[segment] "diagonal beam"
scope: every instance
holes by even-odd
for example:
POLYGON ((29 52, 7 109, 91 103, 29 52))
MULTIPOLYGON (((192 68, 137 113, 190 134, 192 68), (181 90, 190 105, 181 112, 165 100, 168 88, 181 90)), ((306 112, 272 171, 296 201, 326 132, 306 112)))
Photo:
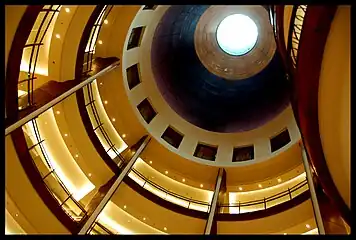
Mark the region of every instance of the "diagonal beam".
POLYGON ((206 225, 204 234, 208 236, 211 232, 213 224, 214 218, 216 211, 217 204, 219 196, 219 193, 223 182, 223 178, 225 174, 225 170, 222 168, 220 168, 218 172, 214 193, 211 205, 208 219, 206 225))
POLYGON ((130 171, 133 165, 142 152, 150 141, 150 137, 146 136, 143 141, 141 145, 136 149, 138 150, 134 150, 135 152, 132 157, 119 175, 108 191, 105 196, 100 202, 97 207, 93 212, 81 229, 78 234, 82 235, 86 234, 106 205, 110 200, 116 190, 119 186, 124 178, 130 171))
POLYGON ((70 89, 51 101, 46 104, 33 112, 25 117, 16 122, 5 129, 5 136, 7 135, 16 129, 27 123, 29 121, 33 119, 47 110, 60 102, 72 94, 89 84, 97 78, 114 69, 119 66, 119 61, 118 61, 100 71, 74 87, 70 89))

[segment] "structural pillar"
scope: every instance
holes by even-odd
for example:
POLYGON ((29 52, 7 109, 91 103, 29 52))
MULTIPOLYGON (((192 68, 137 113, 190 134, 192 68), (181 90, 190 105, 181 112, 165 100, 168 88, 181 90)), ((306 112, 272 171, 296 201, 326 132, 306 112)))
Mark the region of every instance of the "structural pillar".
POLYGON ((319 233, 320 234, 325 235, 325 231, 321 215, 319 206, 315 189, 312 176, 310 167, 305 149, 303 144, 301 142, 300 147, 301 145, 302 157, 303 163, 307 178, 307 180, 309 187, 314 214, 319 233))
MULTIPOLYGON (((142 143, 138 148, 134 150, 134 154, 133 155, 119 175, 109 189, 96 208, 86 222, 81 229, 78 234, 82 235, 86 234, 89 229, 95 221, 106 205, 109 201, 116 190, 117 189, 124 178, 130 171, 133 165, 142 152, 150 141, 150 137, 146 136, 142 139, 144 139, 142 143)), ((140 138, 139 142, 143 140, 141 139, 140 138)))
POLYGON ((212 228, 216 234, 217 230, 217 224, 215 220, 214 222, 215 214, 217 211, 217 204, 219 199, 219 195, 220 195, 220 199, 223 192, 224 191, 220 191, 226 189, 226 180, 224 181, 226 174, 225 170, 221 167, 218 172, 218 174, 215 186, 213 197, 210 208, 209 215, 206 225, 205 229, 204 234, 207 235, 211 234, 212 230, 212 228))

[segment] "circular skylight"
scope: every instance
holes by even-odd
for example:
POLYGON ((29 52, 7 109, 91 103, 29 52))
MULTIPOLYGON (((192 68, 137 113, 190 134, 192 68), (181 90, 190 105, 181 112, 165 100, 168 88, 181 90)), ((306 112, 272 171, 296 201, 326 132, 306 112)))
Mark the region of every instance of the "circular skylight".
POLYGON ((258 34, 258 30, 256 25, 252 19, 245 15, 241 14, 234 14, 229 16, 222 20, 217 29, 217 41, 221 49, 227 53, 231 55, 239 56, 245 54, 251 50, 255 45, 257 41, 258 34))

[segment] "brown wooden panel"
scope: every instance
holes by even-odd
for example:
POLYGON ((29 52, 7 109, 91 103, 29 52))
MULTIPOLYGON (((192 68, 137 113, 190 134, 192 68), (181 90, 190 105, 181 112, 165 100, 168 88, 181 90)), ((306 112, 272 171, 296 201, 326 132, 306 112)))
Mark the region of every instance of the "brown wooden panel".
POLYGON ((326 194, 330 198, 330 203, 335 205, 342 215, 345 221, 350 223, 351 217, 351 212, 341 197, 333 181, 327 166, 321 143, 318 121, 318 99, 319 77, 323 56, 324 49, 332 20, 336 10, 336 6, 319 6, 309 5, 304 20, 299 47, 297 68, 296 73, 293 79, 293 85, 294 91, 292 99, 292 104, 309 160, 315 171, 326 194))

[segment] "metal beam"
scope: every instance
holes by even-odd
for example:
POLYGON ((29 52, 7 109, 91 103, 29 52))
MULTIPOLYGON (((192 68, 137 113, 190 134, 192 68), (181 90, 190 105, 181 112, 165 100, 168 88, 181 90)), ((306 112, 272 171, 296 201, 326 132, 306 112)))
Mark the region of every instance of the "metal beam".
POLYGON ((220 168, 218 174, 217 180, 216 182, 215 189, 213 197, 211 204, 209 215, 205 229, 205 235, 209 235, 211 231, 214 218, 216 210, 217 203, 220 190, 223 178, 224 170, 223 168, 220 168))
POLYGON ((72 94, 89 84, 97 78, 119 66, 119 61, 117 61, 87 79, 74 87, 70 89, 51 101, 46 104, 28 115, 11 125, 5 129, 5 136, 9 134, 16 129, 27 123, 29 121, 33 119, 47 110, 60 102, 72 94))
POLYGON ((301 146, 303 165, 304 163, 304 167, 306 174, 308 183, 311 196, 311 199, 313 207, 314 214, 319 233, 320 234, 325 235, 325 230, 324 228, 322 219, 319 206, 315 189, 311 172, 310 167, 305 149, 304 145, 301 142, 300 146, 301 146))
POLYGON ((141 145, 134 154, 133 156, 119 175, 111 187, 108 191, 106 195, 102 200, 83 226, 81 230, 80 230, 78 234, 82 235, 86 234, 89 229, 93 224, 106 205, 109 201, 124 178, 129 172, 137 159, 142 152, 150 141, 150 137, 147 136, 146 138, 141 145))

